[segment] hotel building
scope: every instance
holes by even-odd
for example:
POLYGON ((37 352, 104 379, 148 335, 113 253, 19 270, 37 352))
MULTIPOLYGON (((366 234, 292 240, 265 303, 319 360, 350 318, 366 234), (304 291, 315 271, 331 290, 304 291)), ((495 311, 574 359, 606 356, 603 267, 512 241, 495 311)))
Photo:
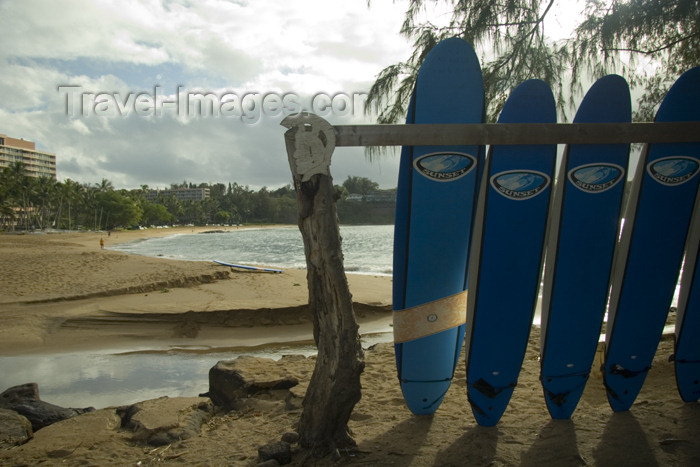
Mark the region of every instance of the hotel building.
POLYGON ((27 175, 38 178, 44 176, 56 179, 56 154, 36 150, 34 142, 9 137, 0 133, 0 171, 16 162, 20 162, 24 164, 27 175))
POLYGON ((173 188, 175 189, 151 190, 146 194, 146 199, 149 201, 155 201, 159 195, 166 197, 174 196, 181 201, 201 201, 210 198, 210 188, 173 188))

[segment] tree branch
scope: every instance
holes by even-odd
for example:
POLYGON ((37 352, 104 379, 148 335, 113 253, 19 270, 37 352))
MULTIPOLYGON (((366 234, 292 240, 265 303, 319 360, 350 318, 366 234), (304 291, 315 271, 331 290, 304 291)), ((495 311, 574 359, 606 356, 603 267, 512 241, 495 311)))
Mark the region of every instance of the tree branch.
POLYGON ((607 48, 605 47, 601 48, 601 51, 606 52, 627 52, 638 53, 644 55, 652 55, 665 50, 669 49, 678 44, 692 38, 696 37, 700 37, 700 33, 695 33, 682 37, 678 38, 661 46, 654 49, 646 50, 642 49, 628 48, 607 48))

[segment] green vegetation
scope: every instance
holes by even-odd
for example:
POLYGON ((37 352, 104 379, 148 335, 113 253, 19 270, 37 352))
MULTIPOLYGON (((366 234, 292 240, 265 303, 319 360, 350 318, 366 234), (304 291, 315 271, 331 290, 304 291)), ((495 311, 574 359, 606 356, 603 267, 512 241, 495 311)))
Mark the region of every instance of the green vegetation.
POLYGON ((489 120, 494 122, 512 89, 526 79, 541 78, 552 86, 562 111, 575 102, 575 97, 583 92, 582 83, 609 73, 618 73, 624 76, 634 88, 642 91, 635 114, 637 120, 650 121, 670 85, 685 71, 700 64, 700 3, 696 0, 587 0, 577 26, 573 28, 568 38, 553 40, 548 36, 559 15, 565 16, 579 12, 574 5, 563 1, 543 0, 507 0, 496 2, 489 0, 409 0, 400 34, 413 43, 415 49, 407 60, 389 66, 380 72, 368 96, 366 111, 378 110, 378 123, 394 123, 404 119, 408 102, 421 64, 431 49, 444 38, 459 36, 473 44, 481 58, 489 120), (425 6, 442 3, 448 11, 447 16, 430 17, 425 6), (447 24, 436 26, 445 17, 451 18, 447 24))
MULTIPOLYGON (((188 183, 174 184, 169 188, 209 188, 210 197, 200 201, 179 199, 173 194, 165 197, 162 193, 149 201, 152 190, 147 186, 131 190, 116 190, 108 180, 104 179, 98 184, 83 184, 67 179, 63 183, 49 178, 34 178, 27 175, 20 162, 4 169, 0 175, 0 230, 43 230, 47 229, 98 230, 157 225, 192 225, 263 223, 297 224, 296 194, 290 185, 271 191, 264 187, 257 191, 235 183, 198 184, 188 183)), ((340 221, 347 224, 393 224, 395 190, 379 190, 376 183, 361 177, 349 177, 342 186, 337 186, 339 194, 338 209, 340 221)))

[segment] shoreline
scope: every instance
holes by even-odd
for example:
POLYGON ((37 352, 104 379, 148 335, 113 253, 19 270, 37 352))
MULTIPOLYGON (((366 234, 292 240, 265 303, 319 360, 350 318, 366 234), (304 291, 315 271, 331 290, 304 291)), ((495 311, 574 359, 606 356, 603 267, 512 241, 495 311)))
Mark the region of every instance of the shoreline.
MULTIPOLYGON (((161 347, 182 341, 227 346, 232 338, 251 340, 249 336, 279 334, 283 342, 290 341, 288 325, 298 325, 304 328, 304 335, 312 336, 310 313, 304 311, 308 303, 305 269, 289 269, 280 275, 251 271, 236 271, 209 261, 188 261, 138 255, 111 250, 110 246, 136 240, 182 234, 199 234, 212 230, 211 226, 125 231, 117 231, 108 236, 103 232, 28 234, 0 234, 0 259, 8 266, 0 271, 0 320, 0 355, 15 355, 97 347, 126 347, 144 342, 161 347), (105 241, 105 249, 100 248, 100 238, 105 241)), ((371 323, 379 318, 387 329, 391 320, 391 276, 347 274, 359 321, 371 323)))

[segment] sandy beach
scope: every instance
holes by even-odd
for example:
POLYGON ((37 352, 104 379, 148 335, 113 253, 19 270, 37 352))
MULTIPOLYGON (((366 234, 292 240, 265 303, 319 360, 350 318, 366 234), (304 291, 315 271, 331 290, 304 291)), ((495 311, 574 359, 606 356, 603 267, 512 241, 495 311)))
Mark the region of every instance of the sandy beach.
MULTIPOLYGON (((187 228, 106 233, 0 234, 0 357, 97 348, 129 349, 147 341, 151 346, 194 345, 217 348, 236 342, 248 344, 308 340, 312 333, 307 307, 306 271, 289 269, 282 274, 234 272, 213 263, 176 261, 137 256, 109 250, 110 245, 151 236, 198 232, 211 229, 187 228), (101 237, 107 249, 100 249, 101 237)), ((349 425, 358 444, 358 451, 319 461, 317 465, 533 465, 685 465, 700 466, 700 403, 683 403, 676 390, 672 362, 673 342, 670 336, 662 340, 641 394, 629 412, 614 414, 608 405, 601 378, 595 371, 571 420, 552 420, 547 412, 539 379, 539 330, 534 327, 524 365, 510 405, 496 428, 478 427, 467 402, 464 364, 458 366, 454 381, 442 405, 433 416, 413 416, 404 405, 397 379, 392 344, 380 344, 365 352, 362 399, 356 406, 349 425)), ((0 465, 257 465, 259 448, 293 429, 301 411, 286 396, 250 398, 236 411, 214 413, 191 436, 156 447, 137 437, 132 429, 123 427, 116 408, 105 408, 39 429, 26 444, 0 450, 0 465)), ((391 278, 382 276, 349 275, 349 283, 362 334, 388 328, 391 318, 391 278)), ((289 394, 299 400, 313 369, 314 357, 258 361, 259 366, 282 369, 301 381, 289 394)), ((167 398, 149 401, 163 417, 180 415, 210 402, 194 393, 191 398, 167 398)), ((291 465, 314 464, 296 455, 291 465)), ((0 392, 7 388, 0 376, 0 392)))
MULTIPOLYGON (((175 344, 180 340, 201 345, 225 346, 233 340, 260 343, 312 339, 310 315, 307 309, 306 271, 290 269, 281 274, 238 272, 212 262, 180 261, 126 254, 108 249, 111 245, 155 236, 208 232, 213 228, 156 229, 99 233, 0 235, 0 257, 4 266, 0 273, 0 303, 3 325, 0 331, 0 356, 56 350, 66 351, 97 346, 105 348, 132 347, 142 340, 156 346, 159 341, 165 346, 175 344), (306 330, 295 327, 295 333, 279 326, 271 333, 271 325, 305 325, 306 330), (100 238, 105 241, 105 249, 100 249, 100 238)), ((391 278, 384 276, 348 275, 359 318, 363 320, 367 330, 389 325, 391 304, 391 278)))

